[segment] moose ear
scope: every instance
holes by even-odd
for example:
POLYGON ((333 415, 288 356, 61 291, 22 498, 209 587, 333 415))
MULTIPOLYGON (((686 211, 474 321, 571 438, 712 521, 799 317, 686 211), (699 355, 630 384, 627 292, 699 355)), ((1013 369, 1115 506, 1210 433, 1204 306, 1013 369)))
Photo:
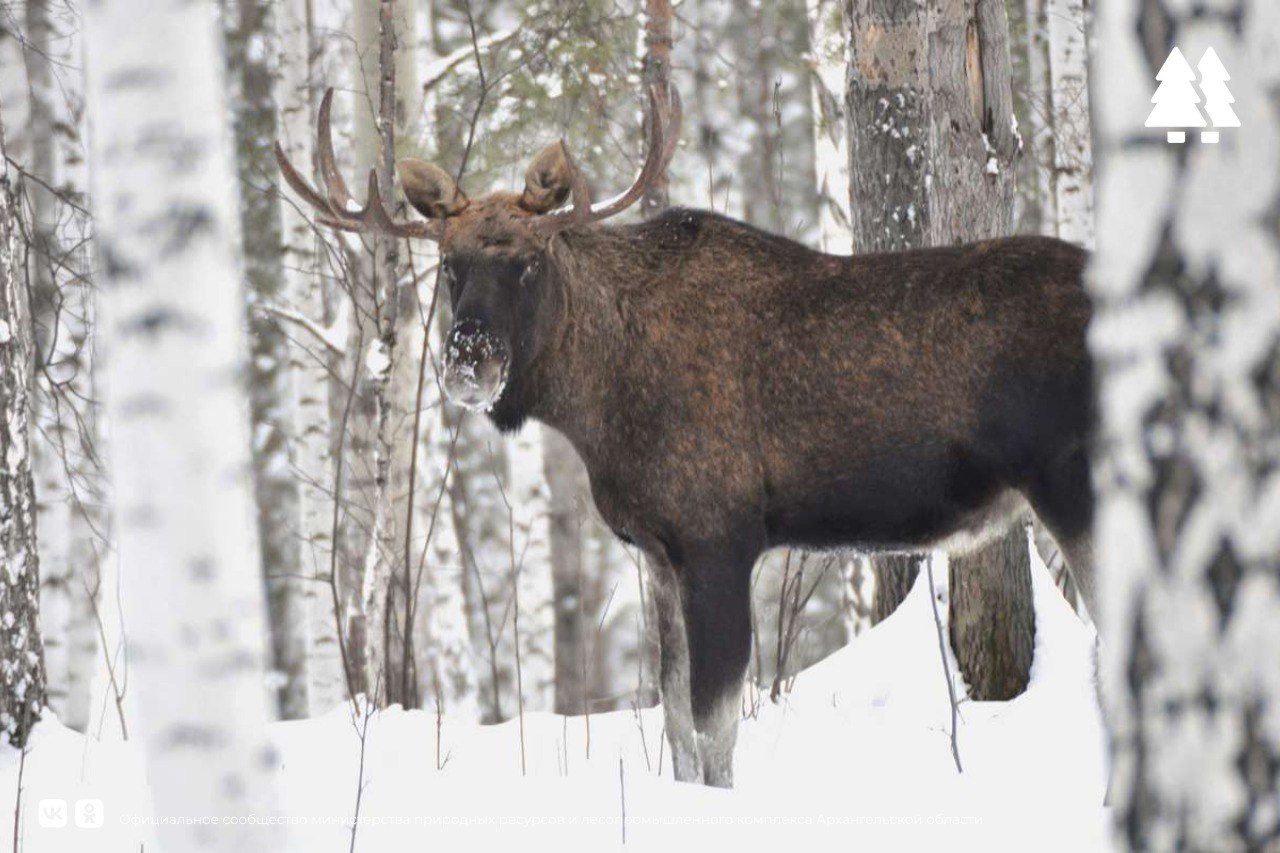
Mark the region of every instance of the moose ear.
POLYGON ((397 170, 405 196, 412 206, 428 219, 442 219, 458 214, 467 207, 469 201, 456 185, 453 179, 441 169, 427 162, 412 158, 408 158, 398 161, 397 170))
POLYGON ((522 208, 537 214, 549 212, 564 203, 570 192, 570 171, 569 160, 561 142, 556 142, 546 147, 536 155, 526 171, 526 184, 519 203, 522 208))

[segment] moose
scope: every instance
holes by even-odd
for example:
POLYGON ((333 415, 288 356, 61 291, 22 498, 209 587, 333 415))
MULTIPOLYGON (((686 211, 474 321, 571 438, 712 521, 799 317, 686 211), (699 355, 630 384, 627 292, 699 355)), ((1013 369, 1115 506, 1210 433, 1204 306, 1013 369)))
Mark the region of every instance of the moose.
POLYGON ((1030 508, 1054 534, 1088 607, 1094 607, 1090 532, 1094 508, 1086 452, 1094 398, 1084 334, 1091 310, 1081 284, 1084 250, 1048 237, 1012 237, 963 246, 848 256, 825 254, 715 213, 675 208, 640 224, 603 224, 635 203, 671 160, 680 129, 680 99, 673 89, 649 89, 649 148, 636 181, 613 200, 594 204, 585 179, 562 141, 534 156, 522 190, 468 198, 444 170, 417 159, 400 160, 397 170, 405 198, 425 219, 392 219, 373 173, 365 203, 357 208, 335 163, 330 127, 331 89, 320 108, 317 152, 323 195, 275 148, 284 178, 330 228, 437 241, 453 316, 444 354, 446 393, 509 433, 531 417, 564 433, 585 463, 596 508, 617 536, 646 554, 659 618, 661 697, 676 779, 729 788, 742 685, 751 648, 750 577, 758 556, 776 546, 897 550, 976 548, 1030 508))

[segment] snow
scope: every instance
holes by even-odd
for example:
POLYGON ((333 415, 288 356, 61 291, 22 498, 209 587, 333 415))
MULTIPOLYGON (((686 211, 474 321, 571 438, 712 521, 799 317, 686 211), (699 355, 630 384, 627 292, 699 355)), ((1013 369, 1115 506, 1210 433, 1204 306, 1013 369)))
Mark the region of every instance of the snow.
POLYGON ((365 366, 370 376, 377 381, 386 381, 391 365, 391 360, 384 342, 381 338, 371 341, 365 356, 365 366))
MULTIPOLYGON (((596 851, 620 846, 624 797, 628 849, 692 849, 699 841, 750 850, 817 842, 860 850, 938 845, 950 850, 1106 850, 1110 847, 1107 811, 1101 805, 1105 783, 1104 736, 1094 688, 1094 634, 1064 603, 1044 566, 1032 558, 1037 635, 1030 685, 1023 695, 1009 702, 962 702, 958 740, 965 773, 957 775, 949 749, 950 712, 925 574, 896 613, 842 650, 798 675, 793 692, 775 706, 762 694, 747 692, 736 755, 736 790, 724 791, 673 782, 658 708, 573 718, 535 712, 524 715, 524 777, 518 720, 486 727, 392 707, 367 719, 344 704, 321 718, 272 725, 280 812, 236 820, 282 825, 288 851, 324 853, 348 850, 356 789, 363 783, 357 851, 452 849, 454 844, 596 851), (363 781, 360 776, 361 730, 365 730, 363 781)), ((27 853, 61 853, 75 850, 130 851, 154 846, 137 743, 95 742, 48 718, 38 725, 24 766, 22 835, 27 853), (78 799, 101 799, 106 822, 100 829, 41 828, 36 806, 48 797, 66 800, 71 814, 78 799)), ((20 764, 17 751, 0 749, 0 786, 13 792, 20 764)), ((0 808, 0 836, 12 837, 13 808, 0 808)), ((940 601, 945 601, 946 571, 934 571, 940 601)), ((185 820, 215 820, 215 815, 187 815, 185 820)))

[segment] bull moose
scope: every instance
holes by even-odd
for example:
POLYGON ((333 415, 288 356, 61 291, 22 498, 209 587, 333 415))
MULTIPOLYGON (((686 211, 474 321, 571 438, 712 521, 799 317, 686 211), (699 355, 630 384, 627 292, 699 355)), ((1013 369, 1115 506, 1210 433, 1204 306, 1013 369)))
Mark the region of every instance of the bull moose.
POLYGON ((1060 543, 1086 604, 1093 605, 1090 533, 1093 505, 1086 455, 1093 391, 1084 334, 1090 311, 1081 283, 1085 252, 1053 238, 1016 237, 963 246, 852 256, 831 256, 717 214, 676 208, 639 224, 600 224, 635 203, 672 157, 681 120, 678 94, 650 89, 650 147, 636 182, 612 201, 593 205, 585 180, 562 142, 534 156, 522 191, 468 198, 442 169, 413 158, 397 164, 404 195, 425 220, 393 220, 371 173, 367 202, 358 210, 335 164, 330 128, 331 89, 320 109, 318 155, 324 194, 313 188, 276 148, 284 177, 331 228, 437 241, 454 319, 445 344, 445 390, 455 401, 485 411, 500 431, 515 431, 530 417, 563 432, 585 462, 598 512, 618 536, 643 550, 651 570, 660 625, 662 700, 676 779, 730 787, 741 689, 751 645, 750 576, 757 557, 774 546, 908 550, 975 547, 1030 506, 1060 543))

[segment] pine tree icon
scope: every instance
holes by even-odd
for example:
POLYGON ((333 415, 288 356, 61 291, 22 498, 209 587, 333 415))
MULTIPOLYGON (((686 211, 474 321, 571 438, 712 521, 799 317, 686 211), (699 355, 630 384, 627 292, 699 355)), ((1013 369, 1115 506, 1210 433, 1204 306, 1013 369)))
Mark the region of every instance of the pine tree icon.
MULTIPOLYGON (((1175 45, 1156 77, 1160 84, 1151 100, 1155 106, 1145 122, 1145 126, 1171 128, 1204 127, 1206 122, 1197 105, 1201 100, 1192 84, 1197 76, 1179 49, 1175 45)), ((1185 143, 1185 130, 1171 131, 1167 135, 1168 143, 1185 143)))
MULTIPOLYGON (((1214 49, 1209 47, 1197 65, 1200 75, 1200 87, 1205 99, 1204 109, 1214 127, 1239 127, 1241 122, 1230 105, 1235 101, 1226 84, 1230 77, 1214 49)), ((1220 140, 1218 130, 1201 132, 1202 143, 1216 143, 1220 140)))

